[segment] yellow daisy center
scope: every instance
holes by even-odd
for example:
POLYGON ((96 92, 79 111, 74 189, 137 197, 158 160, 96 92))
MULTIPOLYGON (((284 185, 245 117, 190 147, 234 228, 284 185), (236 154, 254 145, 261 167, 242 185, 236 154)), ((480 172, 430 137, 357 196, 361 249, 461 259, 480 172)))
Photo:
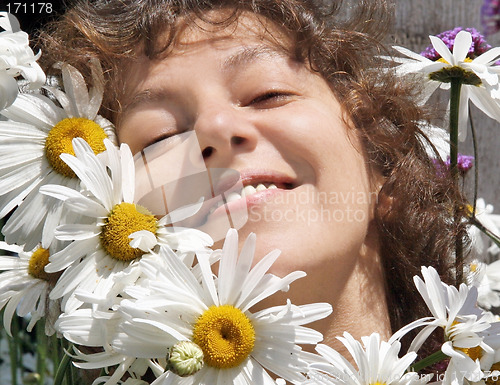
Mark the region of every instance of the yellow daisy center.
MULTIPOLYGON (((487 385, 500 385, 500 380, 499 376, 494 376, 487 378, 485 382, 486 382, 487 385)), ((498 363, 493 364, 490 369, 490 372, 492 372, 496 370, 500 371, 500 362, 496 362, 498 363)))
POLYGON ((468 348, 456 348, 456 350, 462 351, 474 361, 477 359, 479 359, 482 357, 483 351, 481 347, 479 346, 474 346, 476 347, 468 348))
POLYGON ((49 262, 49 257, 50 255, 49 250, 43 248, 39 248, 34 251, 29 260, 28 272, 32 277, 48 281, 49 279, 49 273, 45 272, 44 268, 49 262))
MULTIPOLYGON (((441 62, 446 64, 450 64, 450 63, 446 61, 446 60, 441 57, 436 61, 441 62)), ((473 61, 473 60, 467 57, 464 60, 464 62, 468 62, 469 63, 473 61)))
POLYGON ((107 136, 103 128, 93 121, 85 118, 66 118, 55 125, 49 132, 45 142, 45 154, 48 161, 54 170, 63 175, 69 177, 75 177, 74 173, 71 169, 59 156, 63 153, 74 155, 72 143, 73 139, 79 137, 85 140, 91 147, 96 155, 106 150, 103 141, 107 136))
POLYGON ((231 368, 240 365, 250 354, 254 348, 255 340, 255 331, 251 322, 248 318, 241 310, 230 305, 224 305, 220 306, 212 306, 199 317, 193 329, 193 342, 200 346, 204 354, 205 363, 210 366, 221 369, 231 368))
POLYGON ((385 382, 381 382, 377 381, 377 382, 372 383, 369 385, 386 385, 386 384, 385 382))
POLYGON ((132 248, 129 244, 131 240, 129 237, 132 233, 143 230, 146 230, 156 234, 157 226, 157 220, 148 210, 140 206, 130 203, 122 202, 114 207, 109 215, 106 219, 101 232, 101 245, 111 257, 123 261, 131 261, 145 254, 142 250, 136 248, 132 248))

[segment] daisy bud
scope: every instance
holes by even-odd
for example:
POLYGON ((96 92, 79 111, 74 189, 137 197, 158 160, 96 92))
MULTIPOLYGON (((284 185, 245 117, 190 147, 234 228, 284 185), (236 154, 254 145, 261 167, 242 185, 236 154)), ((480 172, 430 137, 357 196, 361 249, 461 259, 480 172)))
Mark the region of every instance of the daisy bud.
POLYGON ((40 374, 36 373, 30 373, 26 375, 22 378, 23 385, 35 385, 39 384, 40 380, 40 374))
POLYGON ((204 363, 203 358, 203 353, 200 347, 192 341, 184 340, 186 341, 181 341, 169 349, 169 353, 167 355, 167 370, 169 370, 181 377, 186 377, 194 374, 202 368, 204 363))

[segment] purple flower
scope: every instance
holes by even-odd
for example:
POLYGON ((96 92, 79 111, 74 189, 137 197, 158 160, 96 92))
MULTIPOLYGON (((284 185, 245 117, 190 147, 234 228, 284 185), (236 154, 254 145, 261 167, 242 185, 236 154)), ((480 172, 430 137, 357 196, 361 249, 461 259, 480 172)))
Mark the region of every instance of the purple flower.
MULTIPOLYGON (((459 172, 464 176, 474 165, 474 156, 465 155, 461 154, 458 154, 457 163, 457 167, 459 172)), ((439 175, 443 175, 450 170, 450 157, 448 156, 447 160, 443 162, 441 160, 433 159, 433 162, 436 168, 439 175)))
POLYGON ((481 8, 481 22, 483 29, 485 35, 490 35, 495 33, 500 30, 500 0, 484 0, 483 6, 481 8))
MULTIPOLYGON (((486 41, 482 35, 474 28, 469 28, 457 27, 452 30, 444 31, 436 36, 441 39, 450 50, 452 51, 456 35, 462 30, 470 32, 472 36, 472 44, 468 52, 467 58, 473 59, 490 49, 491 47, 486 41)), ((431 60, 436 61, 442 57, 435 51, 432 45, 429 45, 421 54, 421 55, 431 60)))
MULTIPOLYGON (((474 156, 458 154, 458 157, 457 162, 458 170, 463 174, 464 174, 471 169, 474 165, 474 156)), ((449 163, 449 159, 448 157, 447 163, 449 163)))

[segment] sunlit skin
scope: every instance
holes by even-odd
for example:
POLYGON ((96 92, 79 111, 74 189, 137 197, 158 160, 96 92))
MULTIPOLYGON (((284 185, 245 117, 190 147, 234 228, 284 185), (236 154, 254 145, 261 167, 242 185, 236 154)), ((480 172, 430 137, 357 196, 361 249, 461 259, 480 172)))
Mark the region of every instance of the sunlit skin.
POLYGON ((128 69, 125 85, 127 98, 122 101, 125 110, 119 118, 118 135, 121 142, 128 143, 134 153, 165 137, 192 130, 196 132, 207 166, 232 168, 242 172, 244 184, 263 182, 276 182, 278 188, 246 198, 250 211, 249 220, 239 232, 241 243, 251 231, 257 234, 257 260, 273 249, 278 248, 283 252, 271 271, 282 277, 294 270, 304 270, 308 276, 292 284, 290 290, 261 303, 260 307, 283 304, 287 297, 295 304, 327 302, 333 305, 333 315, 311 326, 324 333, 326 343, 343 351, 334 337, 347 330, 357 338, 377 330, 385 339, 391 334, 384 291, 384 276, 380 262, 378 238, 373 222, 373 210, 382 179, 368 167, 362 146, 354 130, 346 124, 339 104, 328 83, 305 65, 292 60, 276 43, 276 39, 286 45, 287 41, 273 24, 250 15, 241 17, 238 24, 216 32, 202 31, 195 27, 186 29, 180 40, 165 58, 152 61, 143 56, 128 69), (147 98, 137 96, 146 94, 156 96, 147 98))

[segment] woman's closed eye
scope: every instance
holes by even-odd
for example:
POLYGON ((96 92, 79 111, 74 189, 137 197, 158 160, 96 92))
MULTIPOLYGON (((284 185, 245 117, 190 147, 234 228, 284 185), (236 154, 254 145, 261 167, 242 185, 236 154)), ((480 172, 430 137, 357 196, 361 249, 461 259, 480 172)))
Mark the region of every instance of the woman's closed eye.
POLYGON ((246 106, 265 109, 278 107, 286 104, 290 102, 295 95, 293 93, 284 91, 268 91, 252 99, 246 106))
POLYGON ((173 131, 171 132, 162 134, 152 139, 142 146, 142 150, 143 150, 160 142, 162 142, 166 143, 165 141, 171 142, 178 137, 178 135, 182 133, 182 132, 173 131))

